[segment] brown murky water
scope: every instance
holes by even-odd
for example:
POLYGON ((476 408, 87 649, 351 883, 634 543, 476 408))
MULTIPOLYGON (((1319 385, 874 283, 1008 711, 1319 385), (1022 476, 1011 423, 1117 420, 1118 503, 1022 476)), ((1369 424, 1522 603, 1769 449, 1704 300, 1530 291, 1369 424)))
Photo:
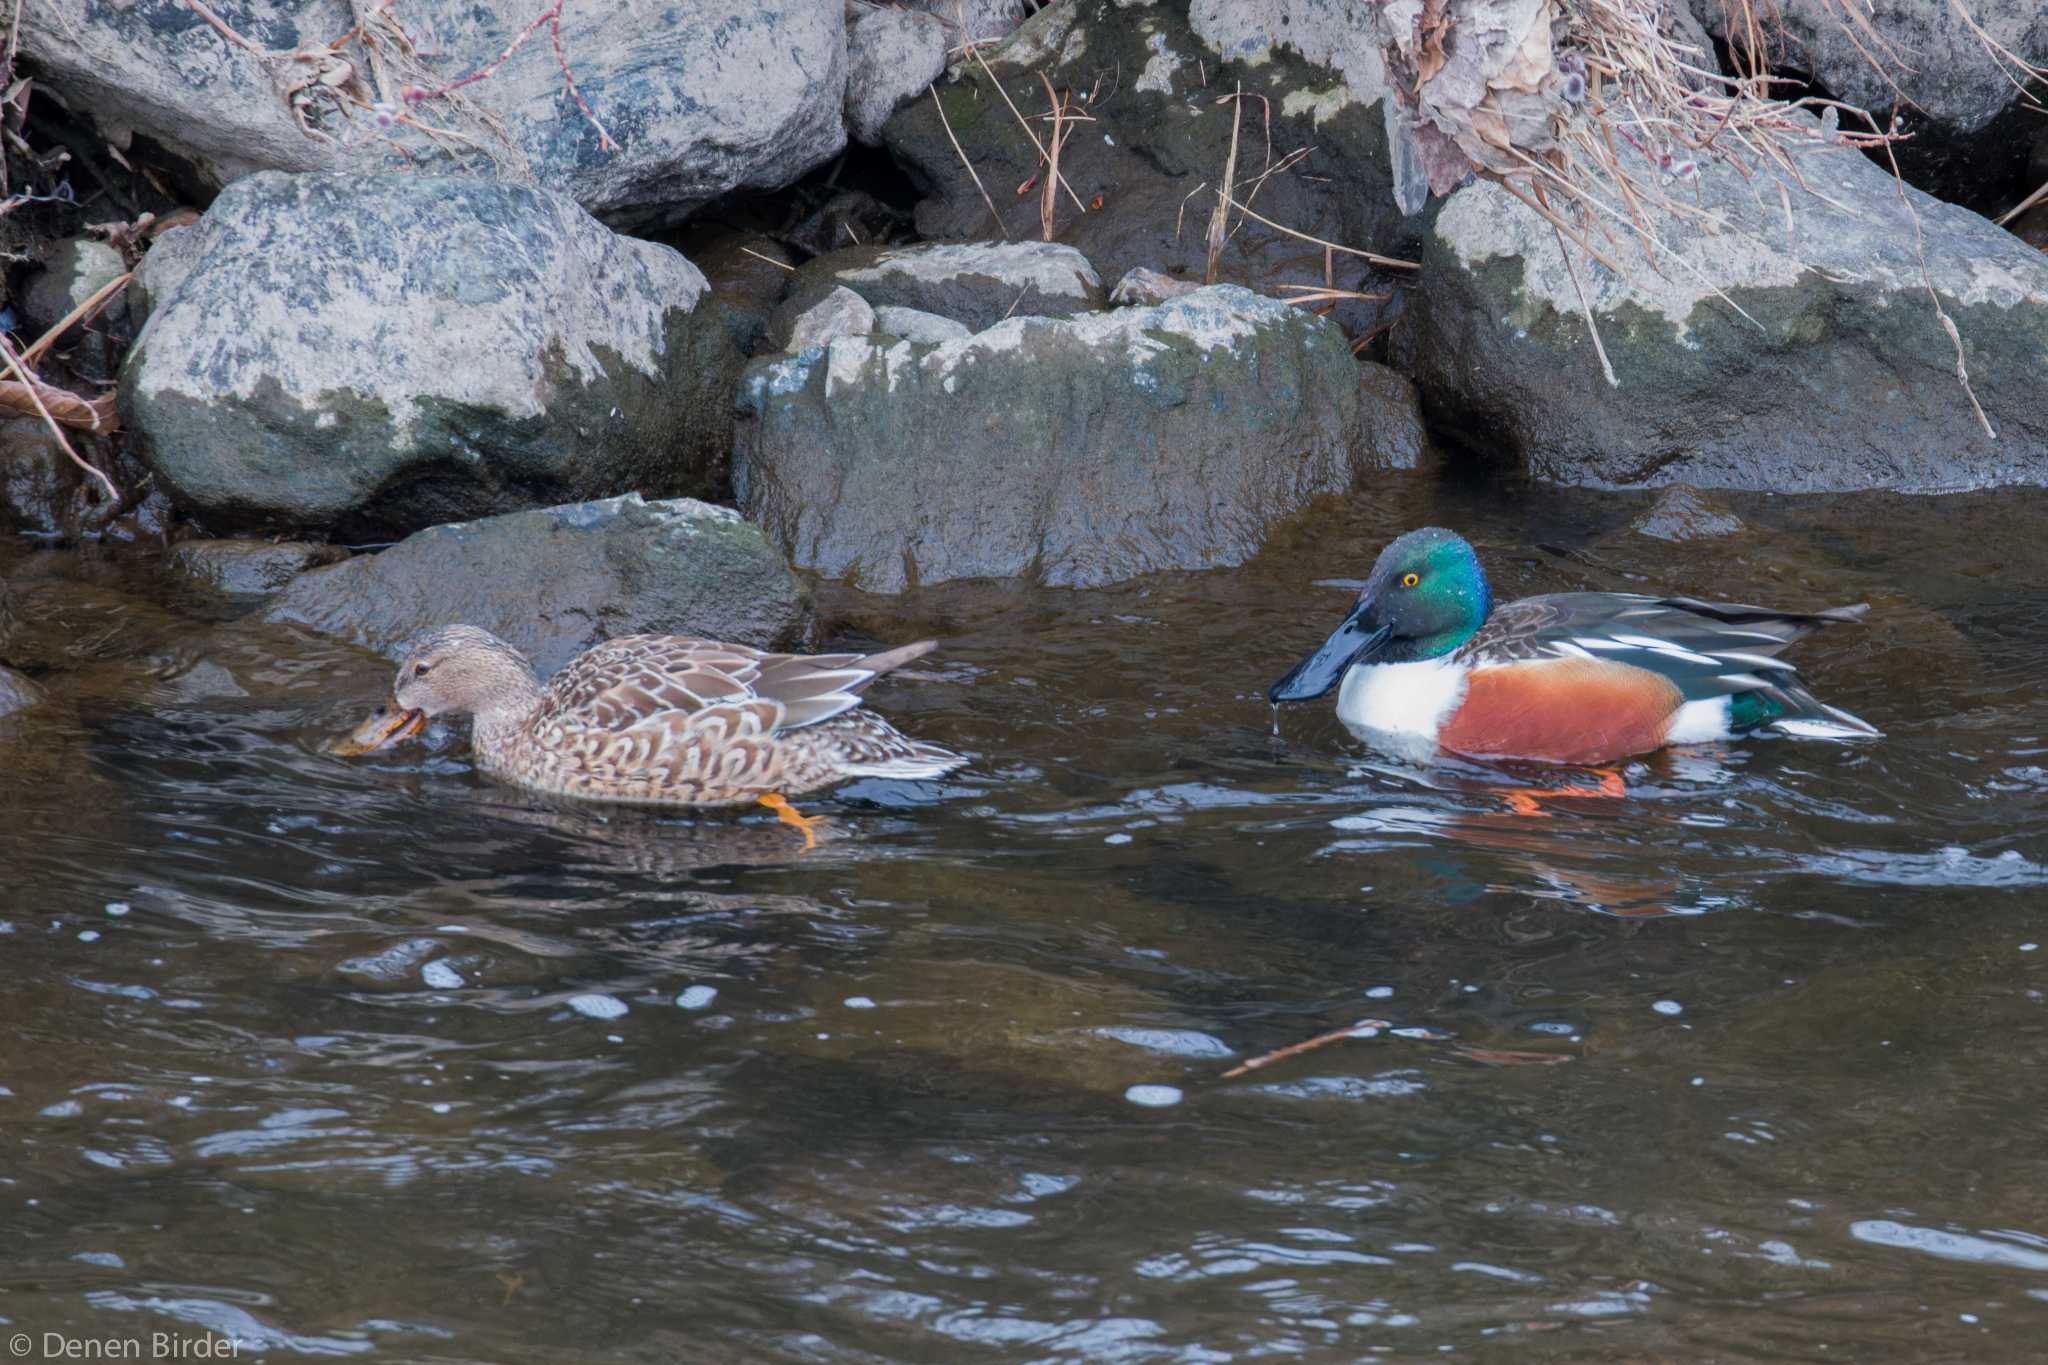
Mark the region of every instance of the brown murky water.
POLYGON ((899 601, 820 596, 835 640, 948 638, 938 681, 884 684, 875 702, 915 732, 978 755, 946 784, 861 783, 818 805, 834 828, 814 855, 769 819, 612 817, 535 800, 477 778, 453 734, 378 762, 340 762, 315 749, 385 686, 385 665, 312 636, 152 609, 81 557, 11 559, 57 705, 1 724, 0 1337, 112 1342, 240 1340, 240 1357, 359 1356, 409 1361, 1418 1359, 2031 1360, 2048 1314, 2048 901, 2047 496, 1735 501, 1751 529, 1738 539, 1673 546, 1624 529, 1643 499, 1469 489, 1414 479, 1321 511, 1247 568, 1084 592, 959 588, 899 601), (1310 580, 1358 574, 1389 534, 1431 520, 1480 540, 1502 595, 1580 587, 1686 590, 1801 605, 1870 599, 1873 624, 1802 646, 1817 689, 1889 731, 1874 746, 1762 743, 1637 765, 1627 801, 1558 801, 1545 819, 1507 813, 1502 774, 1467 765, 1420 772, 1360 750, 1322 707, 1289 712, 1276 739, 1261 689, 1325 631, 1343 600, 1310 580), (1231 1081, 1237 1061, 1372 1016, 1406 1032, 1341 1042, 1231 1081), (1132 1086, 1175 1087, 1177 1104, 1135 1104, 1132 1086))

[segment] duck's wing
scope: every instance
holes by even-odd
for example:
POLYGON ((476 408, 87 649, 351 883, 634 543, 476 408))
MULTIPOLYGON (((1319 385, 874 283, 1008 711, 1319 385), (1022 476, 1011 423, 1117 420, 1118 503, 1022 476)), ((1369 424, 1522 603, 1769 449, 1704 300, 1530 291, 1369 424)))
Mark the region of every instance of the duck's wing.
POLYGON ((871 655, 852 654, 802 655, 770 653, 726 642, 679 636, 631 636, 612 640, 577 657, 549 682, 539 710, 536 725, 620 733, 645 727, 673 730, 701 725, 722 727, 733 733, 762 734, 812 725, 859 706, 863 690, 881 675, 931 651, 937 644, 927 641, 871 655))
POLYGON ((1454 657, 1476 669, 1537 661, 1568 659, 1634 666, 1669 678, 1685 701, 1760 691, 1780 705, 1781 713, 1804 713, 1820 706, 1799 683, 1793 666, 1778 656, 1791 644, 1827 624, 1859 621, 1869 608, 1866 604, 1802 612, 1684 598, 1608 593, 1566 593, 1526 598, 1501 606, 1454 657))

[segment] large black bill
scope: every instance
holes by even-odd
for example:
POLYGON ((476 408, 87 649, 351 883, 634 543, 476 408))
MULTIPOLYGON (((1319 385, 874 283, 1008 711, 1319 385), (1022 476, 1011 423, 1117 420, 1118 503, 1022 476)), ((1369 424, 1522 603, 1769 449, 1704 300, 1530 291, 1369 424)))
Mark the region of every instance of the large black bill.
POLYGON ((1360 602, 1324 643, 1269 689, 1268 696, 1272 704, 1320 697, 1337 685, 1350 665, 1378 648, 1390 634, 1390 628, 1368 629, 1360 620, 1368 605, 1360 602))

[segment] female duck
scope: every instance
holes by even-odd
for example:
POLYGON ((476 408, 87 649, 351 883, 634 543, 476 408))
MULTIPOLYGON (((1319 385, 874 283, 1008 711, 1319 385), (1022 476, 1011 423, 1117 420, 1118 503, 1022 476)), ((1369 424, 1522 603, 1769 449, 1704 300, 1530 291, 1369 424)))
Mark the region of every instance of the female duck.
POLYGON ((690 637, 642 635, 615 639, 586 651, 542 685, 528 660, 511 646, 480 628, 457 625, 422 639, 398 671, 392 699, 333 749, 350 755, 377 749, 416 733, 432 716, 472 714, 474 756, 481 771, 541 792, 607 802, 714 806, 760 803, 803 831, 809 848, 815 820, 798 814, 785 798, 857 777, 936 778, 965 764, 964 756, 905 736, 861 706, 861 694, 876 678, 935 649, 930 640, 875 654, 789 655, 690 637))
POLYGON ((1824 623, 1858 621, 1868 604, 1804 613, 1620 593, 1565 593, 1526 598, 1497 607, 1473 547, 1451 531, 1427 527, 1401 536, 1382 552, 1353 609, 1329 639, 1269 690, 1272 703, 1319 697, 1341 683, 1337 715, 1358 736, 1416 759, 1444 751, 1470 756, 1594 766, 1671 744, 1705 742, 1761 731, 1811 738, 1844 739, 1878 734, 1867 723, 1812 696, 1779 653, 1824 623))

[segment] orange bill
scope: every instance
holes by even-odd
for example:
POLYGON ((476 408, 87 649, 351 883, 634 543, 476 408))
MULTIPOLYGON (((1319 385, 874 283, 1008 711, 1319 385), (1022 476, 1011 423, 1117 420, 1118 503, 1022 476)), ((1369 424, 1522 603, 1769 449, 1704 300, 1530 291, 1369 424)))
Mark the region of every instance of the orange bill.
POLYGON ((349 735, 332 741, 326 746, 329 753, 346 756, 354 756, 380 749, 416 734, 425 726, 426 714, 420 710, 400 708, 394 701, 380 706, 349 735))

